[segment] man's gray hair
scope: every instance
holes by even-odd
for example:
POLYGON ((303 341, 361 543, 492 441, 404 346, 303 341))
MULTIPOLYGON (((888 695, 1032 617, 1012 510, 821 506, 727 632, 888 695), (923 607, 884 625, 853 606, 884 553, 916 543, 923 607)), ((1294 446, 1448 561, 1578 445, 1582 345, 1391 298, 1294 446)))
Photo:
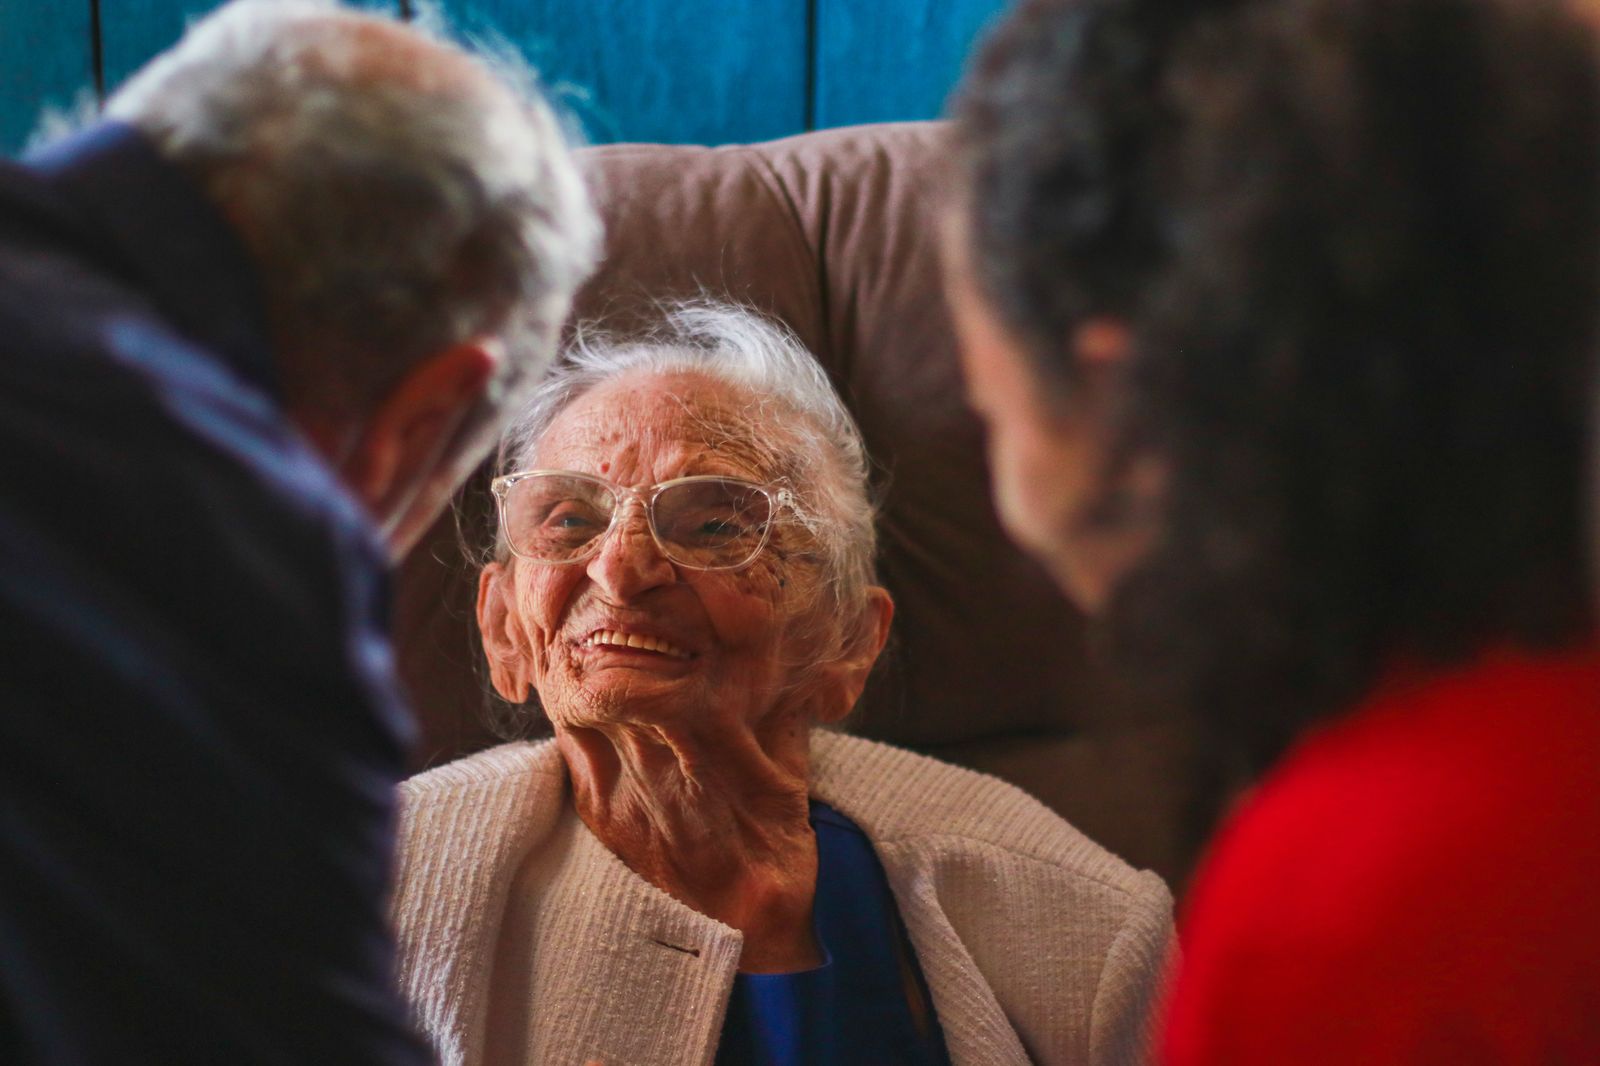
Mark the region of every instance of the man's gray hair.
MULTIPOLYGON (((604 383, 632 374, 694 374, 732 386, 750 398, 735 429, 791 490, 793 517, 808 529, 821 557, 825 589, 845 611, 861 603, 865 589, 875 582, 876 533, 867 454, 858 427, 816 359, 789 330, 749 310, 703 301, 675 305, 652 331, 621 340, 581 329, 555 370, 542 380, 512 419, 502 439, 497 466, 501 474, 531 466, 541 441, 561 412, 580 397, 604 383)), ((503 560, 508 551, 502 539, 495 545, 496 556, 503 560)))
POLYGON ((240 231, 261 273, 275 344, 290 369, 290 402, 362 411, 426 356, 475 337, 499 337, 508 347, 506 387, 543 369, 576 289, 594 266, 600 229, 559 123, 524 65, 513 59, 476 57, 429 30, 342 7, 334 0, 235 0, 192 26, 181 42, 135 76, 107 102, 107 115, 142 130, 163 156, 196 179, 240 231))

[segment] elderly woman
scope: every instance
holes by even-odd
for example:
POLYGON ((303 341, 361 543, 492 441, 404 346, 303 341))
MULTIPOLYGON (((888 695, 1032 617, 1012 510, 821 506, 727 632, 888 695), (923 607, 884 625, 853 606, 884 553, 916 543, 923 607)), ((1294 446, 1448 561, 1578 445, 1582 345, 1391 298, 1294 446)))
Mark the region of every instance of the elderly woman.
POLYGON ((478 617, 494 688, 512 705, 543 706, 555 738, 508 744, 420 776, 403 787, 402 858, 395 909, 402 947, 402 981, 447 1063, 968 1063, 973 1065, 1139 1062, 1145 1015, 1170 934, 1170 895, 1156 876, 1131 870, 1021 792, 998 781, 896 749, 822 730, 850 713, 889 631, 891 599, 873 580, 874 532, 862 442, 816 361, 788 335, 743 311, 681 308, 658 334, 631 344, 582 345, 535 396, 502 448, 499 544, 481 576, 478 617))
POLYGON ((1600 676, 1581 501, 1600 274, 1600 83, 1593 38, 1565 4, 1537 0, 1026 0, 995 30, 958 98, 961 201, 949 233, 949 281, 972 398, 988 420, 999 502, 1010 526, 1100 620, 1103 638, 1136 677, 1159 680, 1204 719, 1215 747, 1262 782, 1230 816, 1192 888, 1163 1048, 1167 1066, 1600 1063, 1600 676))

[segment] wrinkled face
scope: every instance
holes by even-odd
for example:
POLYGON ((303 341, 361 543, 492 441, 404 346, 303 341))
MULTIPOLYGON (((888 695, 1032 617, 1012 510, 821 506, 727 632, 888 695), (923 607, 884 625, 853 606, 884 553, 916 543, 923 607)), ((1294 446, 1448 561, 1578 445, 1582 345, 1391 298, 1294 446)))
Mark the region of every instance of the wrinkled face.
MULTIPOLYGON (((515 703, 533 687, 557 729, 626 724, 724 730, 782 716, 809 713, 797 676, 816 640, 817 573, 801 530, 780 515, 767 545, 749 566, 735 571, 698 571, 676 566, 662 554, 650 533, 643 506, 628 501, 597 554, 582 562, 554 566, 514 557, 485 571, 480 614, 496 688, 515 703)), ((558 416, 526 467, 577 471, 638 488, 689 475, 724 475, 767 485, 776 476, 774 458, 749 431, 746 393, 692 374, 627 374, 582 396, 558 416)))

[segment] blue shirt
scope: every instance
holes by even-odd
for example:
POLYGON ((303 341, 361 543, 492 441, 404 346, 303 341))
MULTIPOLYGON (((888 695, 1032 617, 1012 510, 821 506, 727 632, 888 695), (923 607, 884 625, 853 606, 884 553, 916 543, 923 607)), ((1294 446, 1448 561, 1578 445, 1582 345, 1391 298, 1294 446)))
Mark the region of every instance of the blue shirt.
POLYGON ((824 803, 812 800, 810 821, 817 838, 818 869, 814 914, 816 936, 826 956, 823 967, 794 974, 737 974, 715 1060, 719 1066, 948 1066, 949 1060, 928 990, 902 924, 888 882, 868 838, 852 821, 824 803), (922 1007, 920 1023, 911 1005, 914 998, 922 1007))
POLYGON ((393 786, 403 773, 412 728, 400 695, 387 630, 387 561, 370 521, 285 416, 253 268, 231 229, 189 182, 129 129, 107 123, 22 166, 0 162, 0 813, 0 1061, 8 1063, 422 1063, 428 1059, 389 983, 394 951, 382 908, 391 850, 393 786))

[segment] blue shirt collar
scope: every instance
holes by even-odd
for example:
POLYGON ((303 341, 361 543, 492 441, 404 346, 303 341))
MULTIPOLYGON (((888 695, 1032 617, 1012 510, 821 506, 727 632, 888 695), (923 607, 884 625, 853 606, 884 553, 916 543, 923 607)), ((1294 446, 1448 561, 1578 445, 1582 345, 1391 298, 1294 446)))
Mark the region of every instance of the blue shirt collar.
POLYGON ((144 136, 125 124, 104 121, 32 154, 25 162, 81 212, 111 260, 112 267, 127 276, 181 332, 225 361, 236 372, 280 401, 282 397, 258 274, 239 236, 214 205, 187 176, 162 158, 144 136))

